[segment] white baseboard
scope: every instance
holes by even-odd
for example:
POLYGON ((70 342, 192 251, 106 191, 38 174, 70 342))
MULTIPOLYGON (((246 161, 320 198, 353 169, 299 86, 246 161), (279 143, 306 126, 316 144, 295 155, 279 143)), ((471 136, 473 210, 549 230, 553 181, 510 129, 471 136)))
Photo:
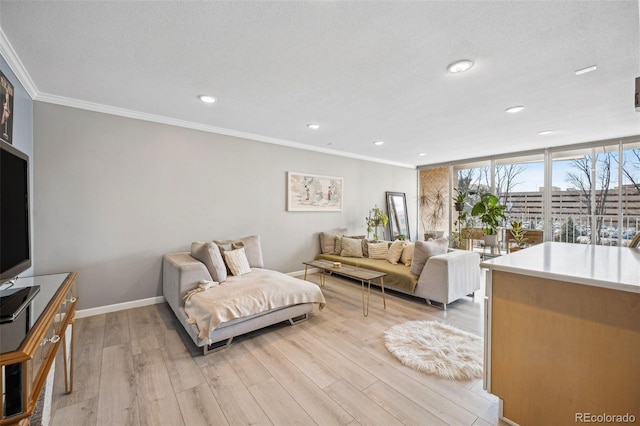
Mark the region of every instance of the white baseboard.
POLYGON ((76 311, 75 319, 82 318, 124 310, 134 308, 157 304, 166 302, 164 296, 158 296, 150 298, 143 299, 99 307, 80 310, 76 311))

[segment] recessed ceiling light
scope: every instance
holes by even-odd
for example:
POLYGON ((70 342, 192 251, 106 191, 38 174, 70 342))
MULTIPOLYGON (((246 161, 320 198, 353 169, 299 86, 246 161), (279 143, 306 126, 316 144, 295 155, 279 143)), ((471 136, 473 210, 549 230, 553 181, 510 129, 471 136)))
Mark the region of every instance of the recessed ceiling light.
POLYGON ((216 98, 211 96, 205 95, 201 95, 197 97, 202 101, 206 103, 214 103, 218 100, 216 98))
POLYGON ((379 146, 384 144, 384 141, 377 141, 373 142, 373 144, 379 146))
POLYGON ((537 133, 537 134, 542 136, 551 134, 552 133, 554 132, 551 130, 544 130, 537 133))
POLYGON ((460 73, 469 70, 472 66, 473 68, 474 63, 473 61, 464 59, 466 60, 460 60, 453 63, 448 66, 447 69, 450 73, 460 73))
POLYGON ((581 69, 575 71, 575 74, 578 75, 584 74, 589 72, 594 71, 597 69, 597 66, 595 65, 581 69))
POLYGON ((422 153, 418 153, 418 156, 425 156, 428 154, 423 152, 422 153))
POLYGON ((508 113, 516 113, 521 111, 525 109, 525 107, 523 106, 512 106, 514 107, 510 107, 505 110, 508 113))
POLYGON ((316 130, 320 128, 320 124, 316 123, 311 123, 306 126, 310 129, 316 130))

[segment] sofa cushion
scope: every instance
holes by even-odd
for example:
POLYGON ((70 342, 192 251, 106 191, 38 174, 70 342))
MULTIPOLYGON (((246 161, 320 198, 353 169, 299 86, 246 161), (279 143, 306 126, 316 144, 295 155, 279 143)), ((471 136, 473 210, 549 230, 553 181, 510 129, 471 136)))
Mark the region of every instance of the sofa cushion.
POLYGON ((389 246, 387 242, 378 242, 374 243, 372 242, 367 243, 368 249, 368 257, 374 259, 386 259, 389 250, 389 246))
POLYGON ((444 238, 438 238, 438 239, 427 241, 416 241, 414 247, 414 253, 411 265, 411 273, 419 276, 427 261, 430 257, 446 253, 448 248, 448 240, 444 238))
POLYGON ((407 244, 406 241, 397 240, 392 243, 388 250, 388 253, 386 258, 388 262, 396 265, 399 261, 403 252, 404 248, 407 244))
MULTIPOLYGON (((339 262, 345 265, 350 265, 388 273, 384 278, 384 283, 385 289, 389 288, 412 294, 414 293, 419 277, 411 273, 409 267, 399 264, 391 264, 385 259, 358 258, 319 254, 315 259, 322 259, 334 262, 339 262)), ((373 280, 372 284, 378 283, 378 280, 373 280)))
POLYGON ((320 237, 321 253, 326 254, 336 254, 335 245, 335 240, 336 236, 340 237, 347 233, 348 230, 345 228, 340 228, 335 230, 320 233, 320 237))
POLYGON ((226 263, 230 270, 233 276, 238 276, 246 274, 252 271, 248 261, 247 257, 245 253, 245 247, 234 250, 227 250, 223 253, 226 263))
POLYGON ((246 256, 250 267, 257 268, 264 268, 264 263, 261 248, 261 241, 259 235, 254 235, 246 237, 240 238, 236 240, 213 240, 214 243, 218 245, 222 252, 229 250, 235 250, 244 247, 246 256))
POLYGON ((200 242, 198 241, 191 244, 191 256, 204 264, 209 272, 213 280, 219 282, 224 282, 227 277, 227 270, 219 248, 216 244, 209 242, 200 242))
MULTIPOLYGON (((335 236, 335 249, 333 254, 341 253, 342 249, 342 236, 335 236)), ((325 253, 328 254, 330 253, 325 253)))
POLYGON ((225 251, 229 251, 237 249, 244 247, 244 243, 240 242, 233 242, 229 240, 228 241, 214 240, 213 243, 218 246, 219 250, 224 261, 225 267, 228 275, 232 274, 231 273, 230 269, 227 264, 224 255, 225 251))
POLYGON ((350 257, 356 257, 361 258, 363 257, 362 244, 362 240, 360 239, 351 238, 343 237, 342 240, 342 247, 341 256, 350 257))
POLYGON ((415 244, 412 242, 406 242, 406 244, 403 249, 402 252, 400 259, 400 263, 406 265, 411 263, 414 254, 414 250, 415 244))

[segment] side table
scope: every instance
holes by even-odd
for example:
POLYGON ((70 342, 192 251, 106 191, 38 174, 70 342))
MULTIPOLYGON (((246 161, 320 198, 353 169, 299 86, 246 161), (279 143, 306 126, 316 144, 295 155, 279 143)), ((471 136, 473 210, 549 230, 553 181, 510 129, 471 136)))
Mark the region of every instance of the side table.
POLYGON ((73 332, 75 313, 77 302, 76 273, 68 273, 19 278, 9 290, 14 290, 38 286, 39 291, 24 310, 13 321, 0 324, 0 363, 1 369, 0 380, 3 390, 3 396, 0 417, 0 426, 19 424, 28 424, 28 418, 32 414, 60 344, 63 348, 63 360, 65 384, 65 393, 71 393, 73 384, 73 332))

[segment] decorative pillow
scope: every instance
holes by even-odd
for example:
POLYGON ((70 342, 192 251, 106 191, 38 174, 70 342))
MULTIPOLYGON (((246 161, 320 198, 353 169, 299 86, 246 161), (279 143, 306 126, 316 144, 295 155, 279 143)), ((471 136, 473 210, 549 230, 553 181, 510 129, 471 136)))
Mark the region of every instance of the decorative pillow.
POLYGON ((233 250, 228 250, 223 253, 226 262, 231 271, 234 276, 238 276, 246 274, 252 271, 248 261, 244 248, 233 250))
POLYGON ((388 242, 378 242, 374 243, 370 242, 367 244, 368 248, 368 257, 374 259, 386 259, 389 249, 388 242))
POLYGON ((362 240, 353 238, 343 237, 342 240, 342 250, 340 255, 346 257, 354 257, 361 258, 363 257, 362 246, 362 240))
POLYGON ((223 259, 224 259, 224 263, 226 268, 227 274, 232 274, 226 262, 226 258, 224 256, 225 252, 245 247, 243 242, 233 242, 229 240, 227 241, 214 240, 213 243, 218 246, 220 252, 223 259))
POLYGON ((261 241, 259 235, 254 235, 245 237, 239 239, 240 242, 244 243, 245 252, 248 262, 251 267, 260 268, 264 268, 264 264, 262 252, 261 247, 261 241))
MULTIPOLYGON (((363 256, 361 257, 368 257, 367 252, 366 240, 366 236, 362 235, 344 235, 343 237, 355 239, 362 241, 362 250, 363 256)), ((340 254, 341 252, 336 250, 336 254, 340 254)))
POLYGON ((418 241, 415 243, 413 259, 412 260, 410 272, 419 276, 427 261, 430 257, 446 253, 448 248, 448 240, 445 238, 438 238, 438 239, 427 241, 418 241))
POLYGON ((404 248, 408 243, 405 241, 399 240, 395 240, 388 249, 388 253, 386 259, 392 264, 397 264, 401 257, 404 248))
POLYGON ((324 232, 320 232, 320 240, 321 250, 322 254, 340 254, 340 251, 335 250, 335 236, 342 236, 349 231, 345 228, 341 228, 332 231, 324 232))
POLYGON ((410 264, 414 254, 414 248, 415 246, 413 242, 406 242, 406 244, 403 249, 402 252, 400 259, 400 262, 405 265, 410 264))
POLYGON ((218 246, 219 249, 221 253, 224 253, 224 251, 238 249, 244 247, 244 244, 240 242, 236 241, 234 242, 230 240, 225 241, 217 240, 213 240, 213 243, 218 246))
POLYGON ((261 248, 261 241, 258 235, 247 236, 236 240, 214 240, 213 242, 218 245, 222 252, 229 250, 234 250, 243 247, 245 248, 245 253, 250 266, 256 268, 264 268, 264 263, 261 248))
POLYGON ((203 263, 209 272, 213 280, 219 282, 224 282, 227 277, 227 271, 218 246, 210 242, 193 242, 191 245, 191 256, 203 263))
POLYGON ((335 248, 334 253, 339 255, 341 253, 342 249, 342 236, 335 236, 335 248))

